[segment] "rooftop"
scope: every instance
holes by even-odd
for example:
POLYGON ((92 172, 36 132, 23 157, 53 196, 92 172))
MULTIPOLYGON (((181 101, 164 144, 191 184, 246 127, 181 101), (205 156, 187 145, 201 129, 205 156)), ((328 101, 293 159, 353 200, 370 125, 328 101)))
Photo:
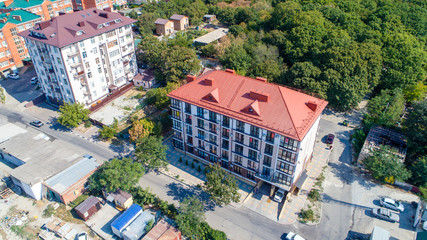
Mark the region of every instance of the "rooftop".
POLYGON ((166 19, 164 19, 158 18, 154 23, 156 24, 163 25, 167 24, 170 20, 166 19))
POLYGON ((147 211, 143 211, 135 220, 134 219, 130 225, 124 230, 123 231, 122 235, 124 239, 133 240, 139 240, 144 233, 145 233, 145 229, 147 225, 147 223, 151 220, 155 220, 154 216, 147 211))
POLYGON ((187 16, 177 14, 173 14, 170 18, 172 20, 181 20, 185 17, 187 16))
POLYGON ((377 149, 385 145, 390 146, 393 153, 397 155, 400 159, 405 159, 406 155, 407 147, 407 141, 406 137, 402 134, 398 132, 388 128, 380 126, 373 126, 369 132, 362 149, 361 152, 365 153, 369 153, 369 150, 374 148, 377 149))
POLYGON ((142 240, 163 240, 169 239, 167 240, 174 239, 180 239, 181 234, 179 230, 174 227, 164 220, 162 218, 144 237, 142 240))
POLYGON ((27 22, 32 21, 37 19, 41 19, 41 17, 35 14, 22 10, 14 10, 16 11, 12 11, 5 13, 0 14, 0 29, 4 27, 6 23, 10 23, 18 25, 27 22))
POLYGON ((99 199, 93 196, 89 196, 88 198, 78 205, 75 209, 75 210, 80 212, 83 213, 87 212, 91 207, 99 203, 100 203, 99 199))
POLYGON ((64 192, 70 187, 76 183, 90 173, 98 168, 99 165, 94 158, 85 158, 76 163, 47 180, 44 184, 49 187, 59 194, 61 194, 64 192))
POLYGON ((193 42, 206 45, 223 37, 226 36, 229 30, 226 28, 220 28, 197 38, 193 40, 193 42))
POLYGON ((0 124, 0 148, 4 152, 8 153, 22 161, 23 164, 11 170, 10 174, 21 181, 27 184, 35 184, 43 181, 62 171, 81 159, 83 154, 82 149, 79 149, 68 143, 45 134, 30 127, 22 125, 18 123, 10 123, 0 124))
POLYGON ((20 36, 54 46, 59 47, 63 47, 101 34, 132 23, 137 21, 120 14, 101 10, 94 8, 89 9, 83 10, 77 12, 61 15, 51 19, 51 20, 39 23, 31 30, 27 30, 19 34, 20 36))
POLYGON ((139 205, 135 204, 132 204, 131 207, 130 207, 125 211, 116 219, 111 223, 111 227, 121 231, 129 225, 132 221, 133 220, 142 213, 142 209, 139 205))
POLYGON ((328 103, 327 101, 296 91, 286 87, 266 82, 266 79, 262 78, 253 79, 235 74, 233 70, 213 70, 201 75, 197 77, 188 76, 190 82, 168 94, 169 97, 188 102, 192 104, 233 118, 280 134, 301 141, 322 112, 328 103))
POLYGON ((20 8, 26 9, 27 8, 37 6, 42 4, 45 0, 7 0, 5 1, 0 3, 0 8, 7 8, 11 9, 20 8))

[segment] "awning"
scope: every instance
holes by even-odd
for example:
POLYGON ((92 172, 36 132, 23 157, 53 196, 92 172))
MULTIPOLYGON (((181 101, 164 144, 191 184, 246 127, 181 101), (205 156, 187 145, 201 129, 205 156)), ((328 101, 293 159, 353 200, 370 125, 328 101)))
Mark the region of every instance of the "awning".
POLYGON ((23 61, 31 61, 31 57, 27 57, 24 59, 21 60, 23 61))
POLYGON ((305 169, 298 179, 295 184, 296 187, 300 189, 302 189, 303 186, 305 182, 308 177, 307 172, 305 169))

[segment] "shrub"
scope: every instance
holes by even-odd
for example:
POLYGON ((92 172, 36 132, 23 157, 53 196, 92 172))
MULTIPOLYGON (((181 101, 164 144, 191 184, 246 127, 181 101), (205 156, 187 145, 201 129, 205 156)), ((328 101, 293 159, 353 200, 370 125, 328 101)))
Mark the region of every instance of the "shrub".
POLYGON ((181 156, 179 159, 179 163, 180 161, 182 164, 183 161, 181 156))
POLYGON ((127 111, 131 111, 132 110, 129 106, 126 106, 122 108, 127 111))
POLYGON ((191 162, 191 167, 194 168, 195 168, 195 166, 194 162, 191 162))
POLYGON ((146 231, 144 232, 149 232, 152 228, 154 224, 154 219, 150 219, 147 223, 144 230, 146 231))
POLYGON ((139 99, 141 99, 143 97, 142 93, 138 93, 138 94, 134 96, 134 98, 139 99))
POLYGON ((308 207, 310 208, 306 210, 302 209, 299 214, 299 216, 302 220, 302 221, 306 222, 308 221, 312 221, 316 220, 314 218, 314 212, 311 208, 311 206, 308 207))
POLYGON ((199 164, 197 167, 197 171, 200 172, 201 172, 201 168, 199 164))
POLYGON ((308 196, 309 200, 313 202, 315 201, 319 201, 321 197, 319 190, 315 189, 313 189, 309 192, 308 196))
POLYGON ((52 216, 56 212, 54 208, 52 207, 54 206, 48 205, 44 210, 42 214, 43 217, 48 218, 52 216))
POLYGON ((86 122, 85 120, 84 127, 87 128, 88 128, 92 126, 92 124, 88 119, 86 122))
POLYGON ((189 164, 187 159, 186 158, 185 165, 187 165, 188 167, 189 164))

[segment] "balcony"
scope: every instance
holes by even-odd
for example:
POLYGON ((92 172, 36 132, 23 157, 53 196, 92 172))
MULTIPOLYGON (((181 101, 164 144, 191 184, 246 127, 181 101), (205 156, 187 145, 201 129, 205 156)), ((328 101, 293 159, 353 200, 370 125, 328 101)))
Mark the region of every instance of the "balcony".
POLYGON ((84 79, 80 79, 80 82, 82 86, 86 86, 87 84, 87 83, 84 79))
POLYGON ((85 90, 84 92, 83 90, 83 94, 86 96, 90 96, 90 95, 89 91, 85 90))
POLYGON ((76 50, 74 51, 70 52, 66 55, 69 57, 75 56, 76 55, 80 53, 76 50))
POLYGON ((257 173, 254 175, 258 178, 271 183, 273 182, 273 173, 265 174, 261 173, 257 173))
POLYGON ((72 68, 76 68, 80 66, 81 66, 82 62, 74 62, 69 64, 72 68))

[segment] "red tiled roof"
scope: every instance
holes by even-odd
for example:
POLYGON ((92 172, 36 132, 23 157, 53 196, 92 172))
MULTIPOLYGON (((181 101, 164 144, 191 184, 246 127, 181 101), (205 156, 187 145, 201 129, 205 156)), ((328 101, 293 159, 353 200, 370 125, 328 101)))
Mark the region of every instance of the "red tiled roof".
POLYGON ((136 20, 123 16, 120 14, 101 10, 94 8, 83 10, 76 12, 58 16, 48 21, 42 22, 36 25, 33 29, 24 31, 19 34, 20 36, 58 47, 62 47, 82 40, 87 39, 123 26, 136 22, 136 20), (31 34, 32 32, 45 35, 45 38, 31 34), (100 28, 97 26, 104 23, 109 23, 100 28), (76 34, 80 31, 84 32, 81 34, 76 34), (116 23, 116 19, 120 19, 116 23))
POLYGON ((174 14, 169 18, 172 20, 180 20, 184 18, 185 17, 187 16, 182 15, 174 14))
POLYGON ((158 18, 154 23, 156 24, 163 25, 167 24, 170 20, 166 19, 164 19, 158 18))
POLYGON ((329 102, 279 85, 268 83, 263 78, 256 79, 240 76, 231 72, 218 70, 214 70, 201 75, 194 80, 173 91, 167 95, 170 97, 181 100, 195 105, 266 129, 301 141, 329 102))

